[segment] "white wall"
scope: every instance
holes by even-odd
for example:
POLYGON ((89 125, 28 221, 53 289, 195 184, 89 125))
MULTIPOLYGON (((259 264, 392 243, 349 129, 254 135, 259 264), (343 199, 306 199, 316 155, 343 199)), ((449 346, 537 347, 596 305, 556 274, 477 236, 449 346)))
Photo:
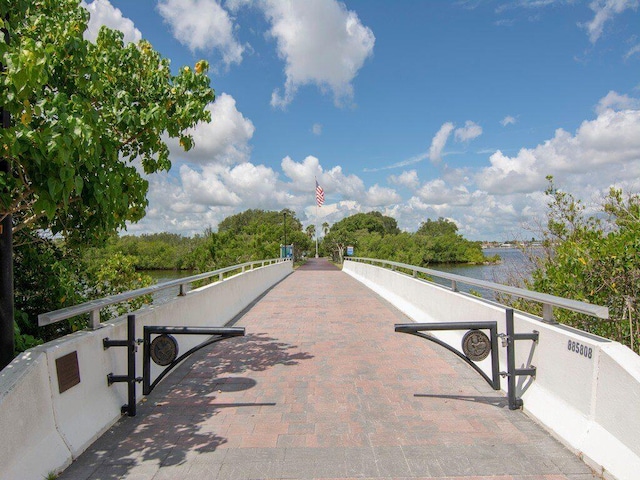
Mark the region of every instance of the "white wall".
MULTIPOLYGON (((537 367, 536 378, 522 391, 529 377, 519 377, 520 395, 524 402, 523 412, 535 419, 606 478, 634 480, 640 477, 640 357, 623 345, 564 326, 544 324, 539 318, 515 312, 515 333, 540 332, 537 346, 530 341, 516 341, 516 368, 532 365, 537 367), (568 348, 571 340, 591 350, 591 358, 572 351, 568 348)), ((497 321, 499 333, 505 333, 505 308, 493 303, 387 269, 353 261, 346 261, 342 270, 369 287, 402 311, 414 321, 420 323, 454 321, 497 321)), ((463 332, 432 333, 459 349, 463 332)), ((506 348, 500 348, 500 371, 506 371, 506 348)), ((490 375, 490 362, 488 358, 479 364, 490 375)), ((502 381, 502 389, 506 390, 506 381, 502 381)))
MULTIPOLYGON (((122 382, 107 387, 107 374, 127 375, 126 347, 103 348, 102 339, 125 340, 127 335, 126 318, 122 318, 106 323, 99 330, 78 332, 26 351, 0 373, 0 480, 29 479, 40 480, 50 472, 57 472, 67 466, 104 432, 119 419, 121 406, 127 403, 127 384, 122 382), (60 394, 58 384, 55 360, 73 351, 77 352, 81 383, 60 394)), ((148 307, 136 312, 136 338, 142 338, 142 325, 195 326, 223 326, 264 292, 292 272, 292 263, 287 261, 251 270, 190 292, 164 305, 148 307)), ((207 338, 202 336, 179 336, 180 352, 184 352, 207 338)), ((142 376, 142 347, 137 356, 137 376, 142 376)), ((142 387, 138 383, 137 393, 140 400, 142 387)), ((157 372, 152 371, 152 380, 157 372)))

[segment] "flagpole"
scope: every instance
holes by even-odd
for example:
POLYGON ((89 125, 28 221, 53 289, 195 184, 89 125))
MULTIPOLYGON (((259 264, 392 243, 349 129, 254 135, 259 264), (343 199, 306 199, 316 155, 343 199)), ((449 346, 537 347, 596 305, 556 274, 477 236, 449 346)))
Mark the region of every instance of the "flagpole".
POLYGON ((315 233, 316 253, 315 258, 318 258, 318 205, 316 200, 316 224, 315 233))

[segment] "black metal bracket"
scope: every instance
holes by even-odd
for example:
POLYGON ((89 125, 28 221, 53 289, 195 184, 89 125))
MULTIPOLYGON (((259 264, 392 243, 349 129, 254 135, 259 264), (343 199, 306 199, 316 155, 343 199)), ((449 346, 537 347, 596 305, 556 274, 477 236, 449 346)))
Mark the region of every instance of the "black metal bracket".
POLYGON ((148 395, 163 378, 176 366, 188 356, 205 347, 212 344, 226 339, 245 335, 245 327, 179 327, 157 326, 145 326, 143 329, 143 394, 148 395), (212 337, 197 345, 175 359, 169 363, 152 383, 150 379, 151 373, 151 335, 208 335, 212 337))
POLYGON ((426 339, 444 347, 458 356, 478 372, 489 384, 495 390, 500 390, 500 376, 506 376, 508 380, 508 393, 509 409, 514 410, 523 406, 522 398, 517 397, 516 376, 536 376, 536 367, 516 369, 515 365, 515 340, 532 340, 537 343, 539 336, 539 332, 525 333, 518 334, 514 333, 514 309, 506 309, 506 334, 497 334, 497 322, 454 322, 395 324, 395 332, 411 334, 426 339), (490 330, 492 377, 491 378, 469 357, 436 337, 420 332, 427 331, 442 331, 445 330, 490 330), (503 340, 503 346, 507 346, 507 372, 499 371, 499 359, 497 345, 497 340, 500 336, 503 340))
POLYGON ((481 375, 494 390, 500 390, 500 383, 499 364, 497 344, 497 322, 493 321, 486 322, 457 322, 425 323, 395 324, 395 331, 399 333, 405 333, 417 336, 433 342, 444 347, 462 359, 481 375), (490 330, 491 352, 492 376, 490 377, 472 360, 467 356, 438 338, 420 332, 427 331, 443 331, 446 330, 490 330))
POLYGON ((188 356, 206 346, 224 339, 245 335, 245 327, 159 327, 147 326, 143 327, 144 339, 135 339, 135 315, 127 315, 127 340, 112 340, 107 337, 103 339, 103 349, 114 347, 127 347, 127 375, 115 375, 111 372, 107 376, 107 382, 109 386, 115 383, 127 383, 128 389, 128 403, 121 407, 121 413, 132 417, 136 415, 136 383, 143 382, 143 395, 148 395, 158 383, 165 376, 178 364, 188 356), (170 363, 161 373, 151 385, 150 382, 151 363, 150 347, 152 334, 180 334, 203 335, 216 335, 216 337, 208 339, 185 353, 170 363), (136 377, 136 353, 140 343, 144 344, 143 351, 143 377, 136 377))
POLYGON ((142 377, 136 377, 135 355, 139 341, 135 339, 135 315, 128 315, 127 320, 127 340, 110 340, 108 337, 103 339, 103 348, 106 349, 113 347, 127 347, 127 375, 115 375, 112 373, 107 374, 107 382, 110 387, 113 383, 126 382, 128 387, 128 403, 121 407, 121 413, 132 417, 136 415, 136 388, 135 384, 142 381, 142 377))

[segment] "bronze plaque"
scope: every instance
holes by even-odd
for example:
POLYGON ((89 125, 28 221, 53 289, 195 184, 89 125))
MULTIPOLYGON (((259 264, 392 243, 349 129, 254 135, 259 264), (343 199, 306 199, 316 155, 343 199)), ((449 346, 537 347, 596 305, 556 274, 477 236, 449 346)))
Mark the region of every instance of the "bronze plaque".
POLYGON ((80 383, 79 365, 78 362, 77 351, 73 351, 73 352, 56 359, 56 366, 59 388, 59 393, 62 393, 80 383))
POLYGON ((178 344, 176 340, 173 336, 166 334, 162 334, 155 338, 150 345, 150 354, 151 358, 157 365, 164 366, 171 364, 178 356, 178 344))
POLYGON ((475 330, 469 330, 464 336, 462 342, 462 348, 465 355, 470 359, 474 361, 480 361, 486 359, 491 350, 491 341, 483 331, 473 329, 475 330))

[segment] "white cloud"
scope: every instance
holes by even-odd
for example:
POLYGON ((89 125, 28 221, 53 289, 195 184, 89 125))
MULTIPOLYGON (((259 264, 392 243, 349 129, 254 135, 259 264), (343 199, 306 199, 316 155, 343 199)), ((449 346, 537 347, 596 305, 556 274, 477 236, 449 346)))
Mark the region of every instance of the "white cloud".
POLYGON ((234 25, 229 15, 216 0, 159 0, 157 7, 159 13, 170 26, 175 38, 193 52, 199 51, 206 52, 217 50, 222 54, 223 61, 227 66, 233 63, 241 64, 244 47, 238 43, 234 35, 234 25))
POLYGON ((291 179, 290 188, 298 192, 314 192, 315 196, 315 180, 317 180, 327 193, 327 186, 322 180, 322 170, 318 158, 311 156, 307 156, 301 164, 296 162, 288 156, 281 161, 281 168, 285 175, 291 179))
POLYGON ((508 115, 500 122, 502 126, 506 127, 508 125, 515 124, 516 122, 516 118, 512 116, 508 115))
POLYGON ((403 171, 399 176, 393 175, 389 176, 389 181, 394 184, 406 187, 413 190, 419 186, 419 182, 418 175, 416 170, 411 170, 409 171, 403 171))
POLYGON ((472 196, 466 187, 462 185, 451 187, 446 184, 443 179, 437 179, 427 183, 417 191, 417 195, 422 201, 430 205, 447 205, 468 206, 471 202, 472 196))
POLYGON ((499 151, 490 156, 491 166, 483 169, 476 177, 477 186, 489 192, 500 195, 518 192, 530 192, 543 188, 546 183, 545 175, 559 175, 604 183, 611 182, 620 177, 625 170, 635 170, 640 161, 640 110, 626 110, 617 112, 611 109, 605 109, 596 119, 582 123, 574 136, 561 129, 557 130, 554 138, 532 149, 523 149, 514 157, 507 157, 499 151))
POLYGON ((625 60, 627 60, 632 56, 636 54, 640 53, 640 44, 633 46, 624 56, 625 60))
POLYGON ((134 25, 133 21, 124 17, 119 9, 112 6, 109 0, 95 0, 88 4, 83 0, 81 6, 88 10, 90 14, 90 18, 87 29, 84 33, 84 38, 92 42, 96 40, 99 30, 103 25, 113 30, 123 31, 125 43, 130 42, 136 43, 140 41, 142 37, 141 33, 134 25))
POLYGON ((413 165, 422 161, 429 157, 429 153, 426 152, 396 163, 390 165, 374 168, 364 168, 363 171, 366 172, 375 172, 392 169, 405 167, 411 165, 413 165))
POLYGON ((313 134, 318 136, 322 134, 322 125, 318 123, 314 123, 312 127, 312 132, 313 134))
POLYGON ((391 205, 399 203, 403 200, 402 199, 395 190, 385 187, 380 187, 377 183, 367 190, 365 200, 365 204, 372 207, 378 207, 391 205))
POLYGON ((284 174, 292 180, 288 187, 297 192, 308 192, 309 195, 315 195, 315 180, 317 180, 324 190, 326 196, 333 194, 341 195, 346 200, 354 200, 362 202, 366 199, 366 191, 364 183, 360 178, 355 175, 345 175, 342 170, 342 166, 336 166, 328 170, 324 170, 315 156, 307 156, 302 163, 298 163, 287 156, 282 160, 281 165, 284 174))
POLYGON ((195 147, 188 152, 184 152, 178 144, 177 139, 170 139, 168 143, 174 155, 203 163, 213 163, 225 165, 237 164, 248 161, 250 152, 249 142, 253 135, 255 128, 252 122, 244 117, 237 109, 235 99, 230 95, 223 93, 216 98, 214 103, 208 105, 207 109, 211 112, 211 123, 199 123, 195 128, 187 130, 194 138, 195 147))
POLYGON ((285 70, 286 80, 283 95, 277 90, 272 94, 271 106, 284 108, 293 100, 299 87, 306 85, 316 85, 323 90, 330 90, 333 94, 336 104, 351 100, 353 96, 352 82, 368 57, 372 55, 375 39, 372 31, 361 23, 356 13, 347 10, 344 4, 333 0, 309 0, 302 2, 285 2, 278 0, 263 0, 257 3, 263 10, 271 26, 269 33, 276 40, 278 53, 285 62, 285 70))
POLYGON ((450 122, 447 122, 442 125, 440 129, 436 134, 433 139, 429 151, 429 157, 432 163, 436 164, 440 162, 442 158, 442 152, 451 133, 455 128, 454 124, 450 122))
POLYGON ((590 4, 590 8, 595 14, 593 19, 589 22, 583 25, 587 29, 591 43, 596 43, 602 34, 605 23, 613 19, 615 15, 620 14, 628 9, 637 9, 638 5, 638 0, 593 0, 590 4))
POLYGON ((236 193, 230 190, 221 180, 217 170, 209 168, 198 171, 184 165, 180 169, 180 176, 182 183, 182 188, 189 202, 196 205, 213 206, 238 206, 242 201, 241 197, 236 193))
POLYGON ((476 183, 480 188, 493 194, 505 194, 529 192, 544 187, 546 181, 545 176, 553 172, 541 172, 538 168, 535 154, 532 150, 526 149, 522 149, 517 156, 513 158, 505 155, 500 151, 495 152, 490 158, 491 166, 484 168, 476 178, 476 183))
POLYGON ((481 126, 472 121, 465 121, 465 126, 459 128, 455 130, 454 136, 456 141, 461 142, 466 142, 474 139, 480 136, 483 131, 481 126))
POLYGON ((632 98, 626 95, 621 95, 614 91, 610 91, 607 95, 600 100, 596 108, 596 112, 599 114, 603 114, 609 109, 615 110, 636 109, 640 109, 640 99, 632 98))

